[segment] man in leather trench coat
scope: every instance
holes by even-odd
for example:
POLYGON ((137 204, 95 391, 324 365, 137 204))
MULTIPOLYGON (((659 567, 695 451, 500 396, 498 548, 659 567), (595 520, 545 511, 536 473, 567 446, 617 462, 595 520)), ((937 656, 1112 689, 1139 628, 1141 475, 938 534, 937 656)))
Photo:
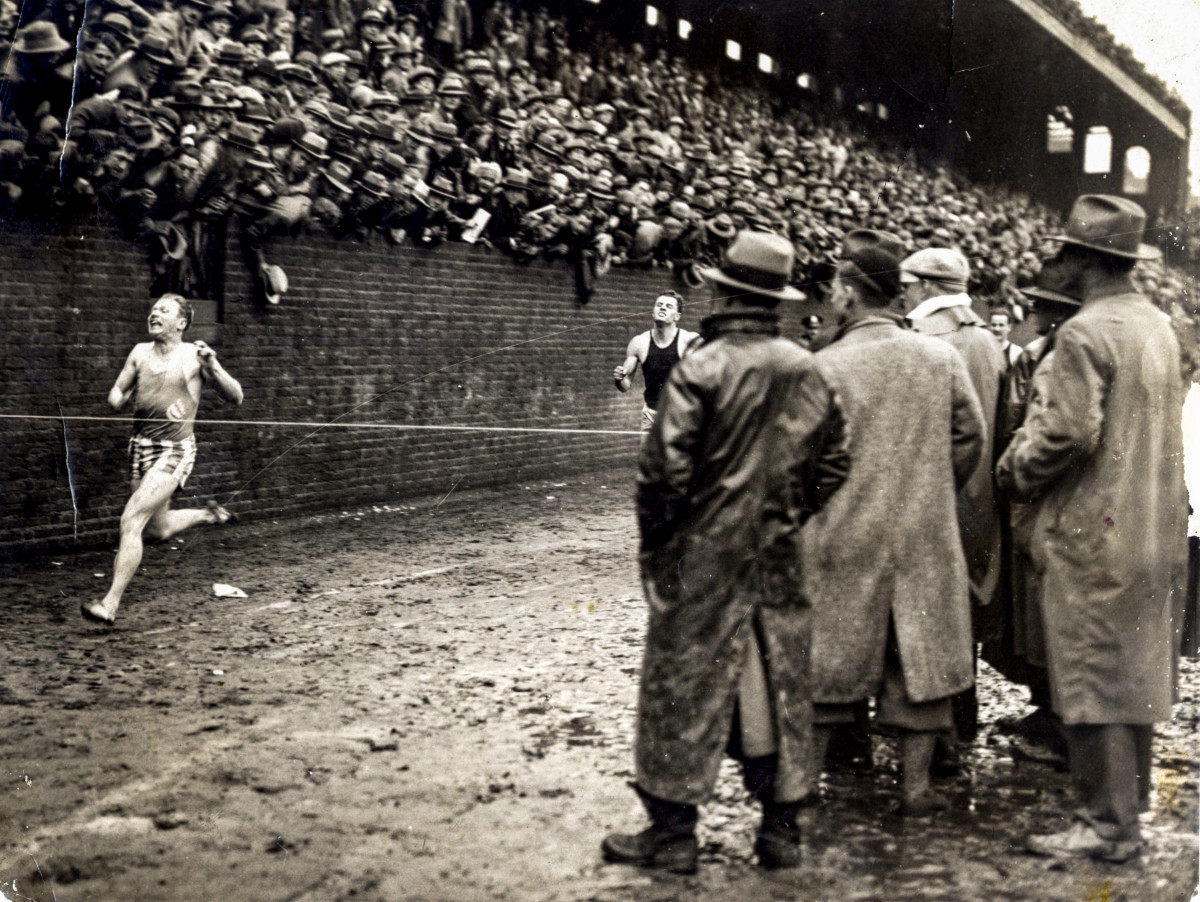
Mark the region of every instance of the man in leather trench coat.
POLYGON ((754 846, 761 866, 792 867, 799 863, 797 810, 813 791, 814 776, 809 768, 812 708, 808 653, 812 616, 797 573, 800 524, 842 484, 849 465, 840 409, 808 352, 779 335, 777 303, 803 296, 788 286, 794 251, 787 240, 766 233, 742 232, 731 245, 720 268, 703 271, 712 286, 712 312, 702 325, 707 342, 674 365, 660 399, 659 414, 640 457, 637 500, 641 540, 640 564, 650 612, 638 707, 635 785, 653 822, 643 833, 608 835, 602 846, 606 859, 689 874, 697 868, 696 808, 710 796, 725 752, 742 761, 746 787, 763 806, 763 822, 754 846))

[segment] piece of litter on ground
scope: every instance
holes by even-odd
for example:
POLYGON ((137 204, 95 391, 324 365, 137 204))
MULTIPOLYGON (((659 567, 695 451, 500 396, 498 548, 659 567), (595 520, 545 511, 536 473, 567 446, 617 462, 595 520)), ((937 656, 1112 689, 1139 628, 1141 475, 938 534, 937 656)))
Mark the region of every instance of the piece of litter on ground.
POLYGON ((93 573, 93 576, 97 578, 101 578, 105 576, 105 574, 103 573, 93 573))
POLYGON ((224 675, 224 671, 221 669, 214 669, 210 672, 214 675, 224 675))
POLYGON ((247 594, 239 588, 226 584, 214 583, 213 588, 214 594, 218 597, 247 598, 247 594))
POLYGON ((51 561, 52 566, 61 566, 64 564, 61 562, 55 561, 51 561))

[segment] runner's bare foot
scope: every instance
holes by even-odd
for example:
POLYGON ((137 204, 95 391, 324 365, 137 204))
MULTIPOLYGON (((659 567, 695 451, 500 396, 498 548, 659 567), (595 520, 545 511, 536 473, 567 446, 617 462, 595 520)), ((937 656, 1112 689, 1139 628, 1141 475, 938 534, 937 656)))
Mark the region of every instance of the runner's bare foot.
POLYGON ((81 604, 80 612, 83 618, 90 622, 107 626, 113 626, 115 618, 115 611, 111 613, 100 602, 89 604, 85 603, 81 604))
POLYGON ((233 512, 221 506, 214 500, 209 500, 206 505, 210 516, 210 522, 215 525, 225 525, 237 521, 237 515, 233 512))

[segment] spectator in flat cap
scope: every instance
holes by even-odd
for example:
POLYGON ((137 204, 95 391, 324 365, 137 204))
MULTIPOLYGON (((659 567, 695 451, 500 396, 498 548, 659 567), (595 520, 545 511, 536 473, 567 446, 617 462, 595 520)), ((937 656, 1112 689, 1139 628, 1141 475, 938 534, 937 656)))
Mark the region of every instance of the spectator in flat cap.
MULTIPOLYGON (((1001 626, 995 601, 1001 566, 999 514, 991 476, 995 419, 1001 383, 1006 366, 1002 353, 981 318, 971 309, 971 299, 966 293, 970 276, 970 264, 959 251, 946 248, 927 248, 905 258, 900 265, 904 307, 914 330, 946 340, 962 355, 989 424, 984 458, 962 490, 960 524, 968 566, 976 641, 985 641, 1001 626)), ((977 721, 972 700, 957 701, 956 724, 959 740, 972 741, 977 721)))

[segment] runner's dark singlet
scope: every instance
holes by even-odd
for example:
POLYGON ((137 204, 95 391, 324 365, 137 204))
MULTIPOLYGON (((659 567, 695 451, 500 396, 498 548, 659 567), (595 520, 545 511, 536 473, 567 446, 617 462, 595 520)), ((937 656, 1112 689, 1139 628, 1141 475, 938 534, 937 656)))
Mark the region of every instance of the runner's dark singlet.
POLYGON ((680 358, 678 352, 679 330, 677 329, 674 338, 666 347, 661 348, 655 344, 652 332, 649 338, 649 349, 643 365, 643 376, 645 384, 644 400, 647 407, 656 410, 659 397, 671 369, 680 358))

